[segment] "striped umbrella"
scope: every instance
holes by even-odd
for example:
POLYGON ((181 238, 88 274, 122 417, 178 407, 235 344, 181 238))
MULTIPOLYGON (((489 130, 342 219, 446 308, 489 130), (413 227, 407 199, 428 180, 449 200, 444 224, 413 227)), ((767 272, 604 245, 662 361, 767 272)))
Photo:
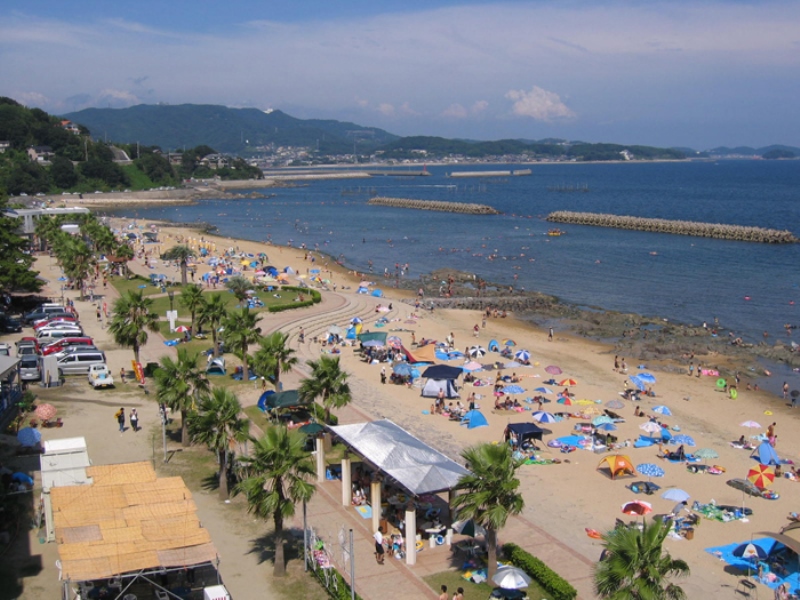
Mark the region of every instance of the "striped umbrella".
POLYGON ((546 387, 536 387, 534 391, 540 393, 547 394, 551 394, 554 392, 553 391, 546 387))
POLYGON ((569 387, 578 385, 578 383, 575 379, 569 378, 561 381, 558 385, 560 386, 569 387))
POLYGON ((775 478, 775 473, 771 466, 760 464, 750 469, 747 476, 747 480, 760 489, 766 489, 771 484, 772 484, 775 478))
POLYGON ((564 396, 560 396, 557 401, 557 403, 562 404, 566 406, 572 406, 573 402, 570 398, 564 396))
POLYGON ((542 423, 552 423, 556 422, 556 418, 551 413, 544 411, 536 411, 532 413, 533 420, 542 423))
POLYGON ((469 356, 472 358, 477 358, 485 356, 486 352, 486 349, 480 346, 474 346, 469 349, 469 356))
POLYGON ((740 426, 748 428, 762 428, 762 426, 758 423, 754 421, 750 420, 740 423, 740 426))
POLYGON ((524 362, 528 362, 530 359, 530 352, 527 350, 523 349, 516 352, 514 356, 517 361, 524 362))

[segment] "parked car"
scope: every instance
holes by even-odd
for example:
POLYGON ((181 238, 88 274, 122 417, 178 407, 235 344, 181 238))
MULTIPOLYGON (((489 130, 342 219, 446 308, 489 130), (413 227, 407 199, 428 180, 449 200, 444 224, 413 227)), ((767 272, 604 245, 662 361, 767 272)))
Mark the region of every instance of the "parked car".
POLYGON ((8 316, 9 315, 0 315, 0 332, 5 333, 16 333, 22 331, 22 325, 18 320, 8 316))
POLYGON ((83 330, 79 328, 60 329, 46 328, 39 331, 36 336, 39 341, 43 343, 67 337, 78 337, 83 336, 83 330))
POLYGON ((89 382, 95 389, 105 387, 114 387, 114 381, 110 370, 106 364, 94 364, 89 368, 88 379, 89 382))
POLYGON ((71 352, 58 359, 58 366, 59 376, 75 374, 80 374, 87 375, 92 365, 105 364, 106 360, 105 354, 101 351, 97 350, 82 352, 71 352))
POLYGON ((47 355, 64 351, 68 348, 73 348, 91 346, 95 346, 92 337, 65 337, 44 345, 41 349, 41 355, 47 355))
POLYGON ((49 315, 54 315, 58 313, 62 313, 68 315, 72 315, 62 306, 44 306, 24 315, 23 320, 24 323, 29 324, 42 319, 48 318, 49 315))
POLYGON ((40 313, 28 313, 36 316, 35 317, 25 322, 30 326, 35 326, 44 322, 45 323, 53 319, 61 317, 74 317, 74 314, 64 311, 58 311, 60 312, 40 313))
POLYGON ((52 326, 63 323, 78 324, 78 320, 73 316, 56 316, 58 317, 51 318, 45 319, 47 320, 37 321, 33 326, 34 330, 40 329, 43 327, 52 326))
POLYGON ((19 358, 24 355, 32 354, 37 355, 39 352, 39 345, 38 340, 34 337, 24 337, 16 342, 16 354, 19 358))
POLYGON ((29 355, 25 355, 20 358, 19 371, 20 380, 25 381, 39 381, 41 378, 41 371, 39 357, 33 353, 29 355))
POLYGON ((74 354, 84 352, 96 352, 100 350, 94 345, 88 345, 86 346, 67 346, 61 349, 59 352, 55 353, 55 358, 60 359, 70 354, 74 354))
POLYGON ((0 356, 10 356, 10 348, 9 344, 5 343, 0 343, 0 356))

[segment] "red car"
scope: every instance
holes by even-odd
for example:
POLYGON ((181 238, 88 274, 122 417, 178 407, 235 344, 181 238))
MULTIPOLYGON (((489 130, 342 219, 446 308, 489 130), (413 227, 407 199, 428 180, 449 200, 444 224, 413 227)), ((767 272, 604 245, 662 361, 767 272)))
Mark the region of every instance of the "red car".
POLYGON ((94 345, 93 339, 89 337, 65 337, 41 347, 41 355, 47 355, 60 352, 69 347, 92 346, 94 345))
POLYGON ((70 323, 75 324, 77 323, 77 319, 73 317, 58 317, 53 319, 45 320, 41 321, 34 324, 34 330, 38 330, 46 326, 51 326, 55 324, 62 323, 70 323))

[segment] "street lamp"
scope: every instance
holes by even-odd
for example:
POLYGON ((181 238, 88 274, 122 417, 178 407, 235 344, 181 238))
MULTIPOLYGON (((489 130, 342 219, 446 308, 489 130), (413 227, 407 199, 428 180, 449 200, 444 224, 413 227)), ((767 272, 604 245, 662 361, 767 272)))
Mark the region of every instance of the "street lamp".
POLYGON ((172 312, 174 308, 174 291, 170 289, 167 293, 169 299, 170 305, 170 311, 172 312))

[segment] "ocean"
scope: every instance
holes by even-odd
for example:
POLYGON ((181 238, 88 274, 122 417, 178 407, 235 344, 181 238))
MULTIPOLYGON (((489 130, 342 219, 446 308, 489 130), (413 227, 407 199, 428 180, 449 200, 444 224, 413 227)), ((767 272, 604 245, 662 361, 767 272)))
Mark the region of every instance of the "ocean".
POLYGON ((394 274, 396 264, 409 264, 411 278, 442 268, 473 272, 490 282, 548 293, 580 306, 635 313, 691 324, 715 321, 749 341, 761 341, 765 330, 773 338, 786 338, 784 323, 800 325, 800 244, 770 245, 581 226, 549 224, 542 219, 553 210, 569 210, 747 225, 790 230, 800 238, 800 161, 723 161, 716 162, 428 166, 431 176, 312 181, 295 187, 260 190, 276 196, 264 199, 204 200, 195 205, 137 207, 108 212, 147 221, 206 222, 216 225, 221 235, 315 248, 341 259, 348 267, 367 272, 370 259, 378 285, 385 269, 394 274), (367 206, 370 195, 489 204, 504 213, 496 216, 479 216, 367 206), (531 176, 491 178, 448 178, 447 174, 456 170, 493 170, 531 167, 531 176), (567 232, 558 238, 545 235, 555 225, 567 232))

